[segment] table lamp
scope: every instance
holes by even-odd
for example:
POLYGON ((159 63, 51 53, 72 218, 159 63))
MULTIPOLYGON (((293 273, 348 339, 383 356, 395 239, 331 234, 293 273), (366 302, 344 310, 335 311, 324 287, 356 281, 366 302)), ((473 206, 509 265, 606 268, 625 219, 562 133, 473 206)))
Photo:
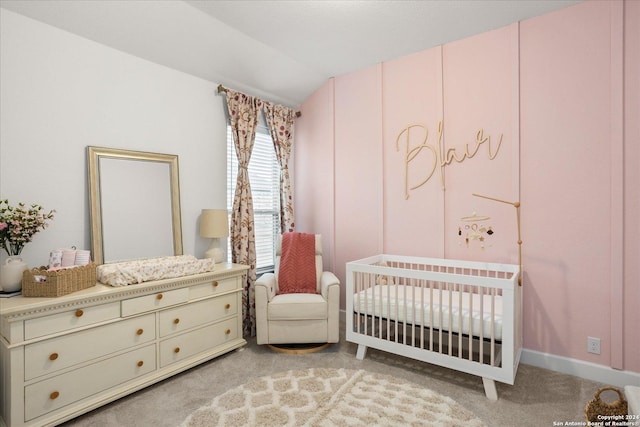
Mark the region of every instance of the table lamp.
POLYGON ((206 258, 213 258, 217 264, 223 261, 224 254, 221 248, 220 239, 229 235, 228 216, 227 210, 219 209, 203 209, 201 214, 199 235, 202 237, 212 239, 211 244, 205 255, 206 258))

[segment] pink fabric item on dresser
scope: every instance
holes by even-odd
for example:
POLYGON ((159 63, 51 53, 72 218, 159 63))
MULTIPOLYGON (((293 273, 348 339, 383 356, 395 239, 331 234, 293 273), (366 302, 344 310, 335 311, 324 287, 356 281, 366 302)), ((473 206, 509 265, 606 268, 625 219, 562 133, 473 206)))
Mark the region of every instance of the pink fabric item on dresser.
POLYGON ((315 253, 315 234, 292 232, 282 234, 282 252, 278 276, 278 294, 295 293, 317 293, 315 253))

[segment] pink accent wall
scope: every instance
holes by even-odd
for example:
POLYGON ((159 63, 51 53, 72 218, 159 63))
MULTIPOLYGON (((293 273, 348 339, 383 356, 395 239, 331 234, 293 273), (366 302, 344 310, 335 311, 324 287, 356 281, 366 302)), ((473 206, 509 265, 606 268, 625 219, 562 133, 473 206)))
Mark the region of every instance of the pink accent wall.
MULTIPOLYGON (((335 195, 335 249, 336 263, 334 271, 339 277, 345 277, 345 260, 359 258, 382 251, 382 180, 383 176, 381 130, 381 66, 374 66, 349 75, 342 76, 335 78, 335 178, 336 182, 335 195)), ((344 286, 340 300, 344 302, 344 286)))
POLYGON ((518 76, 512 72, 518 61, 517 47, 518 25, 513 25, 448 44, 443 47, 444 137, 445 149, 453 149, 463 154, 465 146, 476 147, 476 137, 479 130, 487 141, 482 144, 475 156, 460 163, 454 162, 445 168, 445 258, 493 261, 518 264, 516 208, 507 204, 474 197, 473 193, 480 194, 512 202, 519 201, 519 177, 518 164, 512 153, 519 151, 519 129, 512 127, 512 122, 517 124, 518 110, 513 108, 513 101, 519 94, 513 92, 518 76), (462 232, 465 237, 467 223, 460 221, 460 217, 470 215, 474 212, 492 218, 479 224, 491 226, 495 233, 486 237, 485 242, 471 241, 468 247, 455 232, 463 225, 462 232), (477 250, 482 244, 486 248, 477 250))
POLYGON ((611 334, 611 358, 610 365, 617 369, 623 369, 623 332, 624 316, 623 311, 617 308, 623 307, 624 251, 624 106, 623 98, 624 88, 624 22, 623 3, 619 1, 611 4, 610 11, 611 44, 610 49, 611 56, 610 63, 611 82, 610 91, 610 150, 611 156, 610 169, 611 173, 610 186, 610 217, 611 227, 610 234, 611 250, 610 254, 611 266, 610 278, 611 316, 610 326, 611 334))
POLYGON ((523 234, 530 237, 524 246, 527 284, 524 295, 524 347, 607 365, 610 361, 610 326, 611 315, 609 281, 611 271, 610 248, 610 128, 610 2, 589 2, 522 22, 520 34, 521 58, 522 201, 523 211, 523 234), (586 352, 586 336, 601 337, 602 353, 598 356, 586 352))
POLYGON ((640 191, 638 187, 640 179, 640 2, 627 0, 624 5, 624 178, 624 255, 623 324, 623 354, 624 368, 636 372, 640 372, 640 312, 640 234, 640 191))
MULTIPOLYGON (((402 255, 413 255, 437 257, 443 257, 444 227, 444 195, 440 188, 437 177, 433 177, 429 183, 416 190, 410 191, 408 200, 405 194, 405 159, 408 147, 418 146, 426 136, 430 144, 436 144, 438 119, 443 116, 441 83, 442 75, 441 48, 436 48, 387 62, 382 64, 383 115, 384 211, 384 252, 402 255), (412 128, 402 134, 402 129, 414 124, 421 124, 427 127, 427 132, 422 128, 412 128)), ((411 161, 408 171, 408 182, 411 187, 424 180, 427 171, 432 167, 435 160, 433 153, 424 149, 411 161)))
MULTIPOLYGON (((640 2, 589 1, 526 21, 335 78, 321 88, 302 105, 303 118, 298 122, 295 160, 297 227, 303 220, 305 231, 326 230, 335 236, 330 250, 338 277, 344 282, 345 262, 381 252, 517 263, 514 207, 471 197, 472 192, 522 203, 522 228, 524 273, 524 344, 525 348, 640 373, 640 309, 639 225, 640 197, 636 186, 640 180, 640 105, 640 2), (417 122, 429 127, 428 142, 437 144, 437 123, 444 119, 443 149, 472 147, 478 128, 495 143, 503 135, 501 150, 494 160, 487 159, 484 144, 474 158, 444 167, 446 192, 441 190, 438 175, 404 199, 404 151, 396 149, 396 139, 402 128, 417 122), (481 251, 467 249, 456 234, 462 216, 474 212, 489 216, 496 232, 490 246, 481 251), (312 190, 329 180, 315 176, 320 171, 333 171, 333 208, 324 206, 328 196, 312 190), (602 355, 593 355, 586 352, 587 336, 601 337, 602 355), (327 92, 334 93, 333 104, 327 101, 327 92), (321 127, 334 124, 331 133, 321 127)), ((408 180, 418 183, 433 162, 424 150, 411 163, 408 180)))
POLYGON ((334 240, 334 190, 335 186, 334 165, 334 143, 333 84, 333 78, 311 95, 301 109, 302 116, 297 120, 295 132, 293 186, 295 196, 294 200, 295 224, 297 230, 322 234, 323 248, 323 261, 324 267, 333 271, 335 263, 334 240))

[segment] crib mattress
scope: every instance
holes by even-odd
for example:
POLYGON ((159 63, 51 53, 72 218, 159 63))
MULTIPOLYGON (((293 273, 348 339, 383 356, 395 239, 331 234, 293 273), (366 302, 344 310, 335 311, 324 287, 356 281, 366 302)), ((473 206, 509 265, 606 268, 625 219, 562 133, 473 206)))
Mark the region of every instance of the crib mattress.
POLYGON ((355 313, 384 318, 390 320, 473 336, 486 339, 492 338, 492 324, 493 326, 493 339, 502 340, 502 297, 498 295, 494 296, 463 292, 443 290, 404 285, 389 284, 391 285, 376 285, 354 294, 353 307, 355 313))

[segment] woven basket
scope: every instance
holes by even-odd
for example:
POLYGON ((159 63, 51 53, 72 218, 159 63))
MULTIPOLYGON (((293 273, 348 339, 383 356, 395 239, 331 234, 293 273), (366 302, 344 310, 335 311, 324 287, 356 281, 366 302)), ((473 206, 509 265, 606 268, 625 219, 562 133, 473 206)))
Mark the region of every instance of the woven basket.
POLYGON ((42 267, 24 271, 22 283, 22 295, 26 297, 57 297, 91 287, 96 285, 96 263, 87 264, 89 265, 54 271, 47 271, 47 267, 42 267))
POLYGON ((609 416, 620 415, 624 416, 628 414, 628 404, 620 390, 613 387, 603 387, 595 394, 593 399, 585 406, 585 417, 587 422, 593 422, 602 421, 602 419, 598 419, 598 415, 605 416, 609 416), (618 393, 619 399, 618 399, 610 403, 602 401, 600 397, 601 393, 608 390, 618 393))

